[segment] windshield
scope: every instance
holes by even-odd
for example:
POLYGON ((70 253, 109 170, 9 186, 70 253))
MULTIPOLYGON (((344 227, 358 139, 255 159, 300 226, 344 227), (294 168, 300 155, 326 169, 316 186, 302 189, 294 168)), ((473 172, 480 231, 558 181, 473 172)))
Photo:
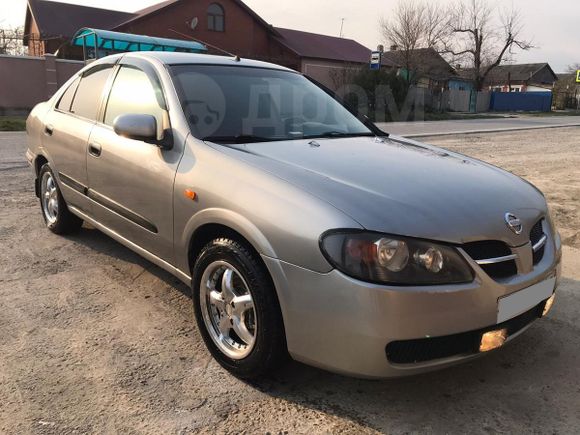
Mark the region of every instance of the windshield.
POLYGON ((330 95, 301 75, 293 72, 260 68, 210 65, 175 65, 171 67, 182 105, 193 135, 198 138, 218 143, 242 143, 327 137, 370 136, 374 133, 330 95))

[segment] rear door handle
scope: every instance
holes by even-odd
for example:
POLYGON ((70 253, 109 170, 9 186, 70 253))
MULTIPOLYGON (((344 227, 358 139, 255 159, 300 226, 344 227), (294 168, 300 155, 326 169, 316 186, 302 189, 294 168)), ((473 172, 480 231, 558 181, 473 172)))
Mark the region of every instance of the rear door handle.
POLYGON ((46 125, 44 130, 46 135, 50 136, 52 135, 54 131, 54 127, 51 125, 46 125))
POLYGON ((101 145, 93 142, 94 143, 90 143, 88 147, 89 153, 95 157, 99 157, 101 155, 102 149, 101 145))

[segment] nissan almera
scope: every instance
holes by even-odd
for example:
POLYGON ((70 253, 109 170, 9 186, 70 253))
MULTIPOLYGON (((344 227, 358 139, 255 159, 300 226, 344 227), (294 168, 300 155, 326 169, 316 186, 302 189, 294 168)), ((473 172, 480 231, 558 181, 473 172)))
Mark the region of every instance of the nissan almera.
POLYGON ((191 285, 195 317, 205 343, 217 362, 236 375, 248 379, 278 367, 287 355, 304 363, 349 375, 378 378, 407 375, 438 368, 485 354, 515 338, 551 308, 559 275, 561 243, 542 194, 534 186, 512 174, 472 158, 385 133, 347 109, 325 89, 295 71, 267 63, 219 56, 151 52, 116 55, 93 62, 70 79, 50 100, 35 107, 27 122, 29 148, 26 155, 32 167, 43 217, 49 230, 60 235, 77 230, 86 222, 191 285))

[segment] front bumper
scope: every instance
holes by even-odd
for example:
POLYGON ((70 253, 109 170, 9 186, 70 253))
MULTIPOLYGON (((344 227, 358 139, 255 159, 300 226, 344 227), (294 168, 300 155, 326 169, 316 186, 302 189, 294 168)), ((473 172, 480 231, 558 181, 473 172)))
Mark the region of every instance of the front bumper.
MULTIPOLYGON (((547 249, 542 261, 536 265, 531 273, 500 282, 492 280, 473 262, 477 277, 472 283, 460 285, 419 287, 395 287, 370 284, 349 277, 336 270, 323 274, 315 272, 275 259, 263 257, 275 283, 283 313, 289 353, 296 360, 335 372, 364 378, 386 378, 415 374, 447 366, 482 354, 476 352, 466 353, 409 363, 399 364, 387 359, 387 347, 390 343, 412 341, 428 338, 453 336, 471 331, 486 330, 498 324, 498 299, 553 277, 559 279, 561 251, 558 240, 551 242, 551 249, 547 249)), ((537 316, 531 316, 529 321, 512 330, 509 340, 523 332, 537 316)), ((542 303, 528 307, 524 311, 534 310, 541 313, 542 303)))

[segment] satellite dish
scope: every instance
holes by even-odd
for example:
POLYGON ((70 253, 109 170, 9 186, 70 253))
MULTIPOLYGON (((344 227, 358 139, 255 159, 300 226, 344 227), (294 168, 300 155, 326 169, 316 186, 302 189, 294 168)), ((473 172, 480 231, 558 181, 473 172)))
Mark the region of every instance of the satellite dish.
POLYGON ((199 22, 198 18, 197 17, 193 17, 191 21, 190 26, 192 30, 195 30, 199 22))

